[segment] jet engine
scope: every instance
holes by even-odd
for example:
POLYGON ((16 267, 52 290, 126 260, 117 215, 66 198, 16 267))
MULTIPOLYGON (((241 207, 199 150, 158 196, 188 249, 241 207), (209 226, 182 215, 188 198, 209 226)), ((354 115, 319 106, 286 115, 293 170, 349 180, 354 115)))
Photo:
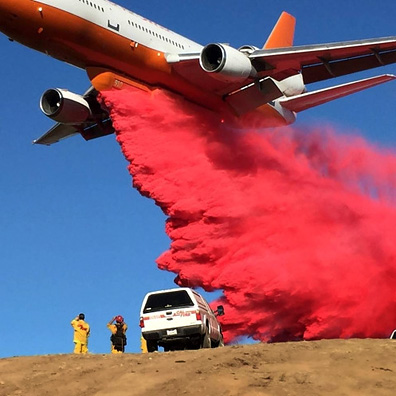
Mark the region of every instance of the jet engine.
POLYGON ((56 89, 48 89, 42 96, 40 100, 40 107, 43 113, 50 118, 60 123, 67 124, 80 124, 88 120, 92 115, 91 109, 88 102, 80 95, 76 94, 65 89, 56 89))
POLYGON ((213 73, 212 76, 217 79, 230 82, 243 81, 249 77, 253 77, 257 74, 256 71, 252 65, 250 59, 243 53, 227 45, 214 43, 215 44, 209 44, 202 49, 199 61, 203 70, 209 73, 213 73))
POLYGON ((249 45, 245 45, 238 48, 238 52, 239 51, 245 54, 249 55, 255 51, 259 50, 259 48, 255 46, 249 45))

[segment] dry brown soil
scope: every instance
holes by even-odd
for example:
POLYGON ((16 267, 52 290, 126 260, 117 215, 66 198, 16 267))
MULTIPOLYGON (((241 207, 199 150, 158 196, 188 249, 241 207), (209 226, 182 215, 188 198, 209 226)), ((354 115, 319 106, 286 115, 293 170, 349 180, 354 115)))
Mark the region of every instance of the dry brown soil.
POLYGON ((7 358, 0 360, 0 395, 58 396, 91 395, 103 396, 146 395, 176 396, 181 395, 277 395, 334 395, 396 395, 396 341, 392 340, 333 340, 228 346, 217 349, 146 354, 102 355, 55 355, 7 358))

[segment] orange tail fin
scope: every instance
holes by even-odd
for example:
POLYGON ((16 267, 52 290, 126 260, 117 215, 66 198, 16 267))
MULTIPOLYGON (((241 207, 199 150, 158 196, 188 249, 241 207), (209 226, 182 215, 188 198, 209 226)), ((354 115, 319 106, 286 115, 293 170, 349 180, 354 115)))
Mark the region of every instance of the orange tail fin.
POLYGON ((293 16, 283 11, 282 13, 273 29, 264 46, 263 49, 270 49, 284 47, 289 47, 293 45, 294 33, 296 20, 293 16))

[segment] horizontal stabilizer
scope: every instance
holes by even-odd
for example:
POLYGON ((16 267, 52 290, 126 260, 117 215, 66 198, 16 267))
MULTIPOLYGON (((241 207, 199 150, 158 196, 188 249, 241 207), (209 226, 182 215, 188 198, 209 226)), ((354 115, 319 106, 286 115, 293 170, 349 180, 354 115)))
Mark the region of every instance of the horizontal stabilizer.
POLYGON ((396 75, 386 74, 378 76, 344 84, 323 89, 286 98, 279 99, 278 101, 281 106, 287 109, 295 112, 299 112, 325 103, 360 91, 373 86, 396 79, 396 75))

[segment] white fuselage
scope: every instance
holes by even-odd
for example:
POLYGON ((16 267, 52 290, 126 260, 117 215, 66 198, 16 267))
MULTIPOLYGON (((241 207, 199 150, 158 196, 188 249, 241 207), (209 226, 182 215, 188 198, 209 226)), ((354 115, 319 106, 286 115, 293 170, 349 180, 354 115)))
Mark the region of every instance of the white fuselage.
POLYGON ((202 48, 202 46, 143 17, 118 5, 106 0, 96 0, 92 1, 84 0, 33 0, 39 4, 45 4, 74 15, 121 36, 157 51, 173 53, 182 53, 199 52, 202 48))

